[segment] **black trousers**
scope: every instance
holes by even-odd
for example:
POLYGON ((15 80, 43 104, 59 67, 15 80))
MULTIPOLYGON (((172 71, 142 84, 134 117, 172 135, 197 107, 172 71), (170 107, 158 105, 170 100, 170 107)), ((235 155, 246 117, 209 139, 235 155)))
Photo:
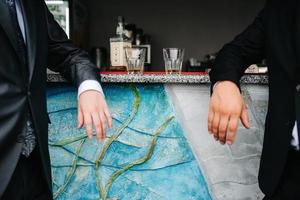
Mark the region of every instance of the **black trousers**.
POLYGON ((280 183, 278 188, 275 193, 272 197, 265 197, 264 200, 300 200, 300 152, 294 150, 290 150, 288 157, 287 163, 280 183))
POLYGON ((46 181, 45 176, 43 172, 40 156, 38 152, 38 146, 27 159, 25 156, 21 155, 13 175, 7 188, 1 200, 52 200, 52 195, 46 181))

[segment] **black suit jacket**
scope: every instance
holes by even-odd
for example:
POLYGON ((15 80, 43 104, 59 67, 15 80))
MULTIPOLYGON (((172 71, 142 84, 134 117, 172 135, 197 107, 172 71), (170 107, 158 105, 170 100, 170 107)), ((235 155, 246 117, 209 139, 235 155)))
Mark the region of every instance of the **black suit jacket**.
POLYGON ((64 32, 56 22, 48 10, 43 0, 27 0, 21 1, 24 13, 25 26, 27 38, 27 49, 28 53, 26 62, 20 53, 18 53, 16 30, 13 28, 5 0, 0 0, 0 197, 1 197, 8 183, 16 165, 20 154, 22 145, 18 138, 27 119, 27 113, 31 112, 36 133, 44 170, 51 191, 51 172, 48 148, 48 119, 46 103, 46 68, 48 67, 53 70, 59 72, 66 78, 78 86, 85 80, 96 80, 100 81, 96 69, 89 59, 87 54, 73 45, 64 32))
POLYGON ((259 176, 259 183, 263 192, 268 195, 272 195, 278 185, 286 162, 292 136, 292 130, 296 119, 300 122, 300 116, 299 107, 299 103, 294 99, 299 99, 300 92, 296 88, 300 81, 300 7, 300 1, 296 0, 270 0, 251 25, 231 42, 225 45, 217 57, 214 67, 210 73, 210 77, 213 84, 218 81, 227 80, 234 81, 238 86, 241 77, 247 67, 251 64, 260 62, 264 58, 266 58, 269 72, 269 100, 268 111, 266 119, 264 141, 259 176))

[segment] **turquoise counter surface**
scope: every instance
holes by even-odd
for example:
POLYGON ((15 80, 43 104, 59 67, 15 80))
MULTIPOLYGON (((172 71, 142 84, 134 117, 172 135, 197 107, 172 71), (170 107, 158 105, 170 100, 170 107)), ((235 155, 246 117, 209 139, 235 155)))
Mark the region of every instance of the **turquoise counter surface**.
POLYGON ((53 190, 55 199, 62 200, 116 199, 123 200, 210 200, 211 196, 199 166, 187 141, 171 99, 166 92, 164 85, 160 84, 147 85, 143 84, 103 84, 105 95, 113 117, 113 129, 108 130, 107 137, 103 143, 99 144, 96 139, 90 140, 86 137, 84 129, 77 129, 77 90, 73 87, 61 83, 49 85, 47 94, 48 98, 48 110, 52 123, 49 127, 49 142, 53 179, 53 190))

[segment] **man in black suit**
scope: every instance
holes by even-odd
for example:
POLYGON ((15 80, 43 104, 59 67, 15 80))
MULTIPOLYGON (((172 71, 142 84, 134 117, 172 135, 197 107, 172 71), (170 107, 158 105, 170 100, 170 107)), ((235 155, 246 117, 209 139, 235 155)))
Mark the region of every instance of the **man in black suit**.
POLYGON ((46 200, 52 199, 52 187, 50 161, 48 147, 48 126, 49 118, 46 105, 46 68, 48 67, 54 71, 60 72, 65 78, 71 81, 79 88, 78 107, 78 129, 85 125, 88 136, 92 139, 93 135, 92 127, 94 127, 99 141, 103 140, 105 136, 106 125, 112 126, 111 118, 101 89, 99 76, 95 67, 90 61, 87 54, 73 45, 47 9, 44 0, 0 0, 0 127, 0 199, 7 200, 31 199, 46 200))
POLYGON ((300 185, 300 171, 299 134, 300 109, 300 1, 296 0, 270 0, 251 25, 231 42, 224 46, 217 57, 215 64, 210 74, 212 85, 212 94, 208 119, 208 130, 215 138, 223 144, 233 144, 238 125, 239 118, 247 129, 250 127, 246 107, 239 88, 239 81, 245 70, 250 64, 257 63, 266 57, 269 73, 269 102, 268 111, 266 119, 264 141, 259 174, 259 186, 266 196, 265 199, 300 200, 300 195, 299 191, 300 185))

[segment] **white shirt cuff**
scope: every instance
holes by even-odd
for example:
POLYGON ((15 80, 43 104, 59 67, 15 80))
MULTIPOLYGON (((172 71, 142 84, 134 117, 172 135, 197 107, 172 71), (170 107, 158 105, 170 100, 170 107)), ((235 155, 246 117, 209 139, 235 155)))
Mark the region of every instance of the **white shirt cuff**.
POLYGON ((78 89, 78 99, 79 97, 82 93, 87 91, 92 90, 100 92, 103 96, 105 96, 102 88, 99 82, 95 80, 87 80, 83 81, 80 85, 78 89))

